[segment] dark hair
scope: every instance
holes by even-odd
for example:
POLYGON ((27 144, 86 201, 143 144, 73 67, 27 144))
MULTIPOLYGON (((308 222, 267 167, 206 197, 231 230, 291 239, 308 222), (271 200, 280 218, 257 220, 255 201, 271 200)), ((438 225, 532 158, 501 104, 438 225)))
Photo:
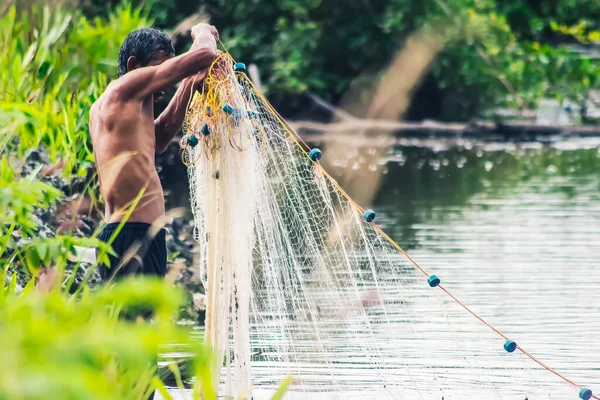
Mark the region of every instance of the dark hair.
POLYGON ((119 77, 127 73, 127 61, 131 56, 135 56, 143 66, 147 65, 158 51, 162 50, 170 54, 176 54, 170 39, 164 31, 156 28, 141 28, 133 31, 127 35, 120 48, 118 59, 118 73, 119 77))

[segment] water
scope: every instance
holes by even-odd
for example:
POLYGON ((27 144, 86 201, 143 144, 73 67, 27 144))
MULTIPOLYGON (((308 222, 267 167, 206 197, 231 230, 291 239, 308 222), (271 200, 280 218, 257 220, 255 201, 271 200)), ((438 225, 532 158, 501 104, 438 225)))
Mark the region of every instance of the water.
MULTIPOLYGON (((374 168, 368 161, 348 166, 366 174, 382 174, 381 186, 369 205, 378 211, 377 221, 419 264, 440 276, 448 289, 499 329, 542 360, 582 385, 600 390, 600 339, 596 333, 600 326, 600 147, 594 142, 574 141, 549 145, 480 145, 469 143, 458 146, 436 147, 397 146, 385 153, 374 168)), ((463 311, 450 313, 462 333, 481 331, 481 323, 463 311)), ((482 367, 497 371, 494 378, 508 382, 521 379, 522 370, 498 369, 496 363, 482 358, 482 367)), ((548 371, 542 382, 531 382, 550 388, 566 385, 548 371)), ((432 354, 422 354, 425 359, 444 347, 444 343, 435 342, 435 325, 427 339, 431 341, 432 354)), ((432 372, 420 369, 417 361, 412 372, 416 379, 431 379, 432 372)), ((386 340, 398 340, 397 347, 404 344, 390 331, 386 340)), ((269 368, 262 368, 257 373, 268 377, 269 368)), ((370 371, 356 371, 357 379, 370 371)), ((344 356, 344 344, 340 342, 340 357, 344 356)), ((335 172, 336 178, 344 172, 338 168, 335 172)), ((572 398, 578 398, 574 389, 572 398)))

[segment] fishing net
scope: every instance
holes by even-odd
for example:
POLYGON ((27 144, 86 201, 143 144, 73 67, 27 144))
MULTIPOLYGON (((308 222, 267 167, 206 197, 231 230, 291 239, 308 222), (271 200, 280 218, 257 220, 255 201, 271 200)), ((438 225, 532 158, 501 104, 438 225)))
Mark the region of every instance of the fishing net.
POLYGON ((355 204, 319 164, 320 150, 307 147, 256 89, 245 73, 245 68, 225 53, 212 64, 201 91, 192 97, 181 143, 184 164, 188 166, 195 234, 199 249, 198 263, 207 294, 205 338, 218 355, 213 369, 220 394, 238 398, 268 398, 287 376, 294 378, 286 398, 514 399, 566 399, 589 395, 582 387, 555 374, 506 337, 457 300, 436 277, 422 268, 380 229, 374 213, 355 204))

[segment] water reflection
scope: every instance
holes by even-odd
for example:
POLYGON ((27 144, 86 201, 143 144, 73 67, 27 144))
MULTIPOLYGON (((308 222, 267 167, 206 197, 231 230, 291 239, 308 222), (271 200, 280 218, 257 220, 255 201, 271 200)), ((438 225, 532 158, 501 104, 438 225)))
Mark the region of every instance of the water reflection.
MULTIPOLYGON (((600 260, 600 151, 596 144, 569 142, 550 145, 480 145, 470 144, 440 148, 407 145, 394 147, 376 166, 352 162, 347 168, 369 171, 379 169, 383 175, 382 185, 372 205, 378 212, 378 223, 421 264, 442 277, 445 284, 467 304, 544 361, 586 386, 600 388, 600 341, 594 333, 600 326, 600 260)), ((483 370, 494 383, 490 387, 490 398, 498 398, 492 387, 518 382, 531 384, 531 393, 514 393, 514 399, 522 399, 521 394, 532 396, 541 386, 540 398, 561 398, 566 389, 561 381, 546 371, 524 374, 522 370, 509 368, 510 358, 482 358, 475 369, 427 369, 427 359, 437 354, 443 359, 445 344, 436 338, 436 325, 423 319, 427 331, 423 338, 431 350, 429 354, 413 354, 411 379, 433 386, 438 376, 467 381, 479 379, 475 376, 483 370)), ((476 347, 482 326, 472 317, 446 303, 458 337, 476 347)), ((435 387, 426 398, 471 399, 459 389, 435 387)), ((399 323, 393 331, 379 333, 389 346, 410 349, 409 343, 403 342, 399 323)), ((281 379, 270 374, 269 366, 260 364, 254 371, 258 380, 264 382, 281 379)), ((339 342, 340 359, 352 357, 346 343, 339 342)), ((374 371, 355 371, 357 383, 374 371)), ((448 367, 454 364, 452 360, 447 360, 448 367)), ((351 393, 339 398, 352 398, 351 393)), ((414 398, 405 391, 406 398, 414 398)))
MULTIPOLYGON (((389 154, 381 168, 385 169, 383 184, 374 201, 374 206, 387 217, 385 228, 395 240, 409 250, 420 246, 416 236, 419 231, 416 227, 423 223, 447 223, 454 220, 460 213, 476 206, 469 202, 476 196, 499 199, 500 203, 510 201, 511 197, 543 188, 546 192, 561 193, 568 199, 583 195, 581 187, 585 193, 599 189, 598 173, 600 169, 600 156, 598 148, 564 150, 554 147, 519 148, 514 145, 499 146, 494 145, 488 147, 452 147, 442 151, 421 147, 397 147, 389 154)), ((483 209, 491 206, 479 203, 478 208, 483 209)))

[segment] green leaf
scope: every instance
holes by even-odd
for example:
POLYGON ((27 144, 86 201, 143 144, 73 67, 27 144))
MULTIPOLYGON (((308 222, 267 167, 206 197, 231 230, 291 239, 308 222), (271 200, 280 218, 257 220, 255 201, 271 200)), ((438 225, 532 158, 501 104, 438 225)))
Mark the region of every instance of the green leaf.
POLYGON ((39 257, 42 261, 46 261, 46 257, 48 254, 48 247, 47 243, 41 242, 36 244, 36 247, 39 257))
POLYGON ((25 295, 26 295, 32 292, 35 287, 35 280, 30 278, 23 290, 22 294, 25 295))
POLYGON ((42 79, 46 77, 52 69, 52 64, 50 61, 46 60, 40 66, 37 73, 37 79, 42 79))
POLYGON ((53 241, 50 241, 48 246, 49 254, 49 258, 50 260, 54 260, 58 259, 61 253, 61 249, 60 244, 55 240, 51 240, 53 241))
POLYGON ((99 256, 99 264, 103 264, 108 267, 112 267, 114 266, 110 265, 110 260, 109 256, 105 253, 99 256))
POLYGON ((9 286, 9 290, 11 293, 15 293, 16 292, 17 280, 17 274, 18 273, 14 272, 11 277, 10 283, 9 286))
POLYGON ((41 260, 36 248, 34 247, 27 252, 26 257, 27 264, 30 272, 35 275, 36 272, 40 269, 41 265, 41 260))
POLYGON ((163 382, 157 377, 153 377, 152 382, 153 387, 158 391, 165 400, 173 400, 172 396, 170 394, 167 390, 163 382))

